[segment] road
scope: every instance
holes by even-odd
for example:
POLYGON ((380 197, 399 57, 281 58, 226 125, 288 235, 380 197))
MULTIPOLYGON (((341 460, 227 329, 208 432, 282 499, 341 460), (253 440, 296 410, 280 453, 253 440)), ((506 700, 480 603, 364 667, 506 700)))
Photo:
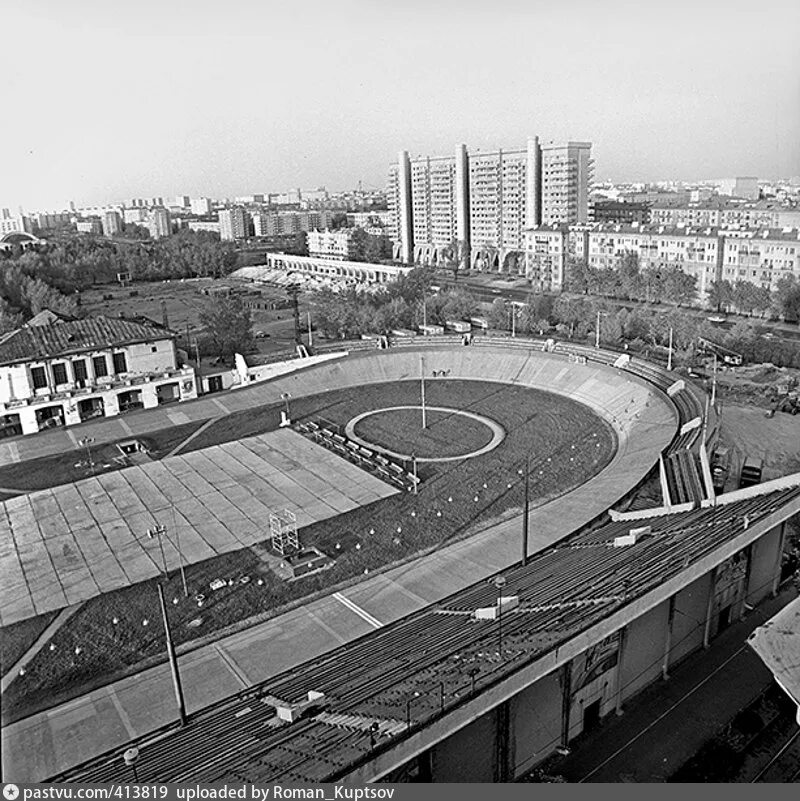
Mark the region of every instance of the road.
MULTIPOLYGON (((442 287, 457 287, 467 291, 480 302, 490 303, 499 298, 519 302, 527 302, 531 294, 531 286, 523 285, 522 281, 493 280, 485 276, 478 278, 464 275, 455 281, 451 276, 436 273, 433 284, 442 287)), ((717 325, 720 329, 729 330, 738 322, 748 322, 769 330, 776 338, 796 342, 800 341, 800 327, 795 324, 766 320, 738 315, 729 314, 726 321, 717 325)), ((669 305, 640 303, 612 298, 591 298, 617 308, 639 309, 649 314, 656 313, 665 313, 675 307, 669 305)), ((710 311, 681 306, 681 311, 696 317, 708 318, 710 311)))

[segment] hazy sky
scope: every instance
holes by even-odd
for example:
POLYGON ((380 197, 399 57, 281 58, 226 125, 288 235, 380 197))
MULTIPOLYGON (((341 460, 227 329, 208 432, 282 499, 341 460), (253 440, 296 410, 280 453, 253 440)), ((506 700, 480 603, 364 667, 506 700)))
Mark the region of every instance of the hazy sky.
POLYGON ((301 0, 135 0, 2 0, 0 18, 0 206, 32 210, 121 200, 130 197, 180 194, 222 196, 324 186, 331 190, 384 186, 388 166, 401 148, 414 153, 449 154, 459 141, 473 148, 519 147, 534 133, 546 141, 570 138, 593 141, 597 179, 641 180, 800 175, 800 3, 795 0, 672 0, 659 2, 611 0, 457 0, 301 0))

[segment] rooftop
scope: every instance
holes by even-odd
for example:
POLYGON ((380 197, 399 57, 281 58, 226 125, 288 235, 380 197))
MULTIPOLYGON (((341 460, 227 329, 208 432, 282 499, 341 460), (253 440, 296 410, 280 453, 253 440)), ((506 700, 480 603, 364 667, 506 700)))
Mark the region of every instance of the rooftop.
POLYGON ((0 340, 0 365, 5 365, 66 355, 89 350, 103 349, 140 342, 147 342, 175 336, 160 326, 127 320, 99 316, 71 321, 55 321, 48 325, 23 326, 0 340))

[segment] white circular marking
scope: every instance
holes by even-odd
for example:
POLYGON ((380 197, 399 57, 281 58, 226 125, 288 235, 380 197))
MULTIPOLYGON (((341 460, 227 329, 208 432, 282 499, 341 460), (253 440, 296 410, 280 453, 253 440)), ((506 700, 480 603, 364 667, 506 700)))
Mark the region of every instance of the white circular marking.
MULTIPOLYGON (((426 410, 468 417, 489 427, 493 435, 491 441, 485 446, 472 452, 456 456, 433 458, 435 457, 416 457, 417 463, 448 462, 477 457, 493 450, 504 440, 507 432, 495 421, 476 413, 445 407, 436 407, 426 406, 426 410)), ((413 457, 409 454, 402 454, 377 445, 362 438, 355 434, 355 426, 364 418, 382 413, 403 410, 421 410, 421 406, 414 405, 389 407, 367 411, 351 419, 345 426, 345 433, 348 438, 367 448, 398 459, 409 460, 413 457)))

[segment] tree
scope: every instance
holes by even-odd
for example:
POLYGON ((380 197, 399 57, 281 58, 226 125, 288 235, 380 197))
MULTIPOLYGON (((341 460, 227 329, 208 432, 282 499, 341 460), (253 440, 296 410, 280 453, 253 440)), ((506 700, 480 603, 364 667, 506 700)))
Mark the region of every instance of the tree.
POLYGON ((725 280, 711 282, 708 292, 708 304, 718 312, 727 307, 731 304, 733 296, 733 286, 729 281, 725 280))
POLYGON ((800 282, 792 273, 777 281, 775 296, 773 300, 774 307, 778 313, 787 321, 797 321, 800 317, 800 282))
POLYGON ((771 297, 769 291, 748 281, 740 280, 733 285, 732 300, 733 304, 739 311, 751 314, 755 311, 765 311, 771 306, 771 297))
POLYGON ((577 259, 573 257, 569 257, 567 263, 565 284, 568 291, 580 294, 587 294, 589 290, 589 274, 590 268, 585 260, 577 259))
POLYGON ((696 277, 688 274, 676 266, 671 266, 665 271, 662 295, 664 300, 679 306, 684 303, 690 302, 696 296, 696 277))
POLYGON ((246 354, 254 349, 251 313, 238 296, 233 295, 217 301, 200 314, 200 322, 208 337, 210 348, 223 360, 230 361, 235 353, 246 354))

